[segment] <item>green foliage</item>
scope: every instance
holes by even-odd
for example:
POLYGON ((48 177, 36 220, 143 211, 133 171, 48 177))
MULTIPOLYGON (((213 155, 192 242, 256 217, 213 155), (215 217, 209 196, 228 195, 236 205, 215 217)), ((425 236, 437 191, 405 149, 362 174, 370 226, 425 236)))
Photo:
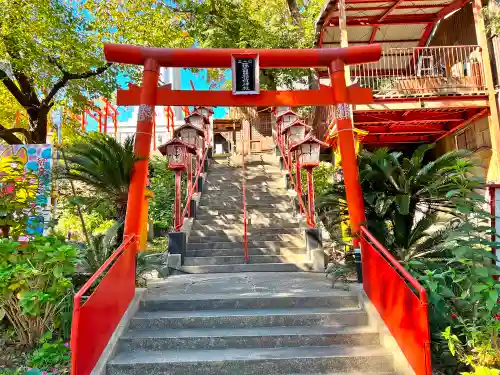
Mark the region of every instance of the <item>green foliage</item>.
POLYGON ((133 166, 137 159, 133 150, 133 138, 128 138, 123 145, 119 143, 112 137, 108 135, 97 133, 87 133, 78 143, 74 143, 65 147, 65 157, 69 164, 69 170, 64 168, 60 174, 62 178, 72 180, 81 183, 88 188, 94 193, 105 198, 114 204, 117 208, 117 220, 123 221, 125 216, 129 185, 133 166))
POLYGON ((106 232, 92 236, 90 240, 90 245, 83 251, 83 264, 86 271, 92 274, 96 272, 103 263, 109 258, 119 245, 120 239, 121 241, 120 230, 124 224, 120 222, 115 222, 106 232))
MULTIPOLYGON (((324 3, 322 0, 300 1, 269 0, 262 2, 258 2, 250 0, 211 0, 207 1, 187 0, 178 0, 177 5, 178 9, 186 15, 185 22, 185 27, 189 34, 204 48, 311 48, 314 42, 315 32, 315 21, 324 3)), ((309 72, 299 69, 268 69, 261 71, 261 86, 269 88, 275 88, 279 86, 291 87, 293 84, 300 83, 307 85, 309 72)), ((220 79, 220 72, 215 72, 209 76, 216 81, 220 79)))
POLYGON ((168 2, 156 1, 147 5, 143 1, 131 0, 110 0, 105 2, 98 0, 74 1, 42 1, 0 0, 0 59, 2 63, 0 70, 1 81, 13 99, 25 108, 31 127, 30 131, 36 143, 46 143, 46 126, 50 110, 55 107, 70 106, 75 113, 83 107, 87 100, 104 96, 110 99, 118 86, 117 78, 119 74, 136 79, 141 67, 106 64, 103 54, 103 43, 124 43, 162 47, 190 47, 194 41, 183 31, 183 18, 168 2))
MULTIPOLYGON (((154 195, 154 198, 150 200, 149 209, 149 215, 152 219, 155 226, 167 229, 173 227, 173 213, 175 197, 175 173, 168 168, 168 160, 164 157, 153 157, 150 161, 150 188, 154 195)), ((184 193, 185 189, 182 190, 184 193)))
MULTIPOLYGON (((435 145, 423 145, 416 150, 411 157, 406 157, 400 152, 391 152, 385 148, 379 149, 374 152, 361 151, 359 155, 360 180, 364 194, 367 227, 382 244, 388 248, 403 262, 422 257, 439 256, 442 249, 437 245, 443 242, 448 232, 464 224, 464 213, 478 211, 480 205, 485 200, 476 191, 482 186, 481 182, 472 177, 473 164, 467 157, 471 154, 467 151, 453 151, 445 154, 433 161, 426 162, 425 156, 435 145), (441 224, 436 229, 435 224, 441 224)), ((332 232, 337 230, 339 223, 348 221, 345 188, 342 174, 319 196, 318 213, 326 219, 326 227, 332 232)))
POLYGON ((56 369, 62 365, 67 365, 71 359, 71 355, 68 343, 60 339, 53 340, 53 333, 49 331, 43 335, 39 342, 40 346, 30 355, 29 364, 32 367, 44 369, 56 369))
POLYGON ((72 286, 71 277, 75 271, 79 258, 79 253, 77 249, 55 237, 38 237, 23 245, 6 239, 0 240, 0 307, 14 328, 19 339, 24 344, 34 346, 46 329, 54 326, 56 317, 66 298, 72 294, 72 286))
MULTIPOLYGON (((66 207, 61 213, 54 228, 55 232, 58 236, 66 237, 68 233, 71 233, 71 239, 81 242, 85 241, 81 226, 81 222, 77 214, 73 213, 73 209, 70 207, 66 207)), ((96 209, 91 212, 84 212, 82 213, 87 231, 89 234, 96 235, 102 234, 112 227, 115 222, 114 220, 107 219, 100 213, 96 209)))

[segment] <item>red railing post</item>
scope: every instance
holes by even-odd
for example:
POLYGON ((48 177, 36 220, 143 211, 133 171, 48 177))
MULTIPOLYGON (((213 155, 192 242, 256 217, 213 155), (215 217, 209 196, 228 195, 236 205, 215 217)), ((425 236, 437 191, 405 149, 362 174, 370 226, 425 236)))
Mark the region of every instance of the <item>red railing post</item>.
POLYGON ((244 146, 245 141, 243 135, 242 144, 242 191, 243 203, 244 237, 244 249, 245 263, 249 263, 248 247, 247 224, 247 213, 246 190, 246 178, 245 173, 246 175, 245 164, 245 144, 244 146))
POLYGON ((139 108, 136 134, 135 139, 134 151, 138 159, 135 163, 129 187, 127 206, 127 210, 125 220, 124 235, 139 235, 141 231, 141 224, 139 218, 142 211, 147 180, 149 155, 150 155, 152 134, 153 130, 153 119, 155 112, 154 107, 155 107, 159 73, 159 66, 155 60, 147 60, 144 66, 143 81, 140 99, 142 103, 139 108))
POLYGON ((314 187, 314 183, 312 171, 312 168, 307 168, 307 172, 308 194, 308 203, 309 215, 311 223, 311 224, 316 225, 315 220, 315 216, 314 187))
POLYGON ((188 179, 186 189, 186 196, 188 197, 188 201, 186 202, 187 212, 187 217, 191 217, 190 208, 190 201, 189 196, 192 186, 192 155, 190 154, 188 158, 187 173, 187 177, 188 179))
MULTIPOLYGON (((298 195, 302 197, 302 188, 301 175, 301 171, 300 162, 298 156, 298 152, 295 152, 295 162, 296 182, 296 190, 298 195)), ((303 214, 302 208, 303 207, 299 205, 300 214, 303 214)))
POLYGON ((178 232, 182 226, 182 219, 181 204, 182 194, 181 187, 182 175, 182 171, 180 170, 176 170, 175 173, 175 193, 174 210, 175 226, 175 230, 178 232))

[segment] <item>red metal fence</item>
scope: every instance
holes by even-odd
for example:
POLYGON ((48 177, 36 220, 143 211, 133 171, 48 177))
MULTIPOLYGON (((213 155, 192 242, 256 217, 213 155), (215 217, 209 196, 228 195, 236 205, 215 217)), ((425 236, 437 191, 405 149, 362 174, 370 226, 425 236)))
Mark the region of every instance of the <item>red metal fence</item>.
POLYGON ((407 359, 417 375, 431 375, 430 338, 427 295, 425 289, 418 282, 371 234, 366 228, 362 226, 361 236, 363 286, 367 295, 377 310, 407 359))
POLYGON ((73 318, 70 345, 72 352, 72 375, 89 375, 96 364, 103 351, 134 296, 135 290, 135 258, 137 246, 136 236, 129 236, 77 293, 74 298, 73 318))
POLYGON ((391 48, 384 51, 380 60, 373 63, 355 65, 351 66, 351 77, 354 82, 359 84, 363 87, 372 88, 375 97, 387 97, 445 95, 468 95, 486 91, 481 48, 478 46, 470 45, 468 46, 422 47, 404 48, 391 48))

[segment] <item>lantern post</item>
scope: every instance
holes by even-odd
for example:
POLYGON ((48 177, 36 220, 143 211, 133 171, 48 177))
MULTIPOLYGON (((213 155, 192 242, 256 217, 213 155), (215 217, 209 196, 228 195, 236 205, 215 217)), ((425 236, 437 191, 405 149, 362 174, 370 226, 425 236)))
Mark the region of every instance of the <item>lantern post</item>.
POLYGON ((291 146, 290 152, 297 151, 298 157, 298 161, 302 169, 303 167, 307 172, 308 192, 308 211, 311 222, 312 225, 316 226, 315 219, 314 187, 313 175, 312 172, 313 168, 319 165, 320 153, 320 149, 329 147, 329 145, 317 139, 310 133, 307 137, 291 146))
POLYGON ((183 222, 181 208, 181 181, 182 173, 186 168, 189 154, 195 153, 195 148, 189 145, 178 138, 174 138, 158 148, 160 152, 168 157, 169 165, 168 163, 168 168, 175 171, 175 198, 174 207, 175 231, 179 232, 183 222))
MULTIPOLYGON (((199 167, 198 154, 199 139, 204 137, 204 132, 202 129, 192 125, 189 123, 185 123, 174 132, 174 136, 179 138, 185 143, 192 147, 196 150, 196 171, 199 167)), ((188 176, 187 189, 187 195, 189 196, 193 182, 192 160, 192 156, 190 154, 187 159, 187 172, 188 176)), ((191 215, 190 201, 188 202, 188 208, 187 213, 189 218, 191 215)), ((197 189, 198 185, 196 180, 195 184, 197 189)))
MULTIPOLYGON (((204 142, 201 143, 203 144, 202 151, 202 156, 205 152, 205 149, 209 146, 207 142, 207 138, 209 135, 208 126, 210 122, 209 118, 197 110, 194 110, 191 114, 185 117, 185 122, 191 125, 201 129, 205 132, 204 142)), ((200 162, 198 159, 197 164, 200 162)), ((202 107, 205 108, 207 107, 202 107)))
MULTIPOLYGON (((293 159, 295 157, 295 169, 296 179, 295 179, 297 194, 302 198, 302 188, 300 168, 300 163, 297 151, 292 151, 291 147, 304 139, 306 134, 306 130, 310 130, 312 128, 301 120, 296 120, 293 122, 288 124, 282 128, 281 132, 286 135, 287 142, 288 156, 288 161, 290 170, 292 169, 293 159)), ((300 207, 300 212, 302 215, 302 207, 300 207)))

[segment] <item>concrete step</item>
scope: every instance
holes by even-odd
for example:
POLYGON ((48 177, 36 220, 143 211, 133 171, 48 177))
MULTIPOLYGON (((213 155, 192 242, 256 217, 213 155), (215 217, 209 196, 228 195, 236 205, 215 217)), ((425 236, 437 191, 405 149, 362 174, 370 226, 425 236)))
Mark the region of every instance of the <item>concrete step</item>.
MULTIPOLYGON (((245 263, 244 252, 238 255, 228 256, 193 257, 186 257, 185 260, 184 266, 194 266, 217 265, 237 265, 245 263)), ((293 260, 277 255, 249 255, 248 264, 257 264, 280 263, 286 263, 293 260)), ((305 263, 309 260, 306 254, 303 254, 294 256, 293 262, 301 263, 305 263)))
POLYGON ((240 263, 242 264, 220 265, 210 265, 188 266, 181 266, 180 271, 190 274, 226 273, 255 272, 308 272, 312 270, 312 263, 292 264, 294 263, 266 263, 248 264, 240 263))
MULTIPOLYGON (((209 237, 218 236, 222 237, 243 235, 244 233, 243 223, 227 228, 223 228, 221 229, 213 226, 200 229, 195 228, 191 230, 190 234, 190 238, 199 236, 202 237, 209 237)), ((257 235, 272 234, 283 234, 298 235, 302 236, 303 229, 296 227, 292 228, 274 227, 269 228, 263 227, 258 228, 247 226, 247 235, 253 234, 257 235)))
MULTIPOLYGON (((228 234, 220 235, 216 234, 212 235, 208 234, 204 235, 195 234, 191 234, 188 239, 188 243, 200 243, 207 242, 212 244, 222 242, 239 243, 243 243, 244 239, 244 235, 234 234, 228 234)), ((304 241, 304 235, 301 233, 290 234, 270 233, 261 233, 258 232, 254 233, 248 233, 248 241, 256 240, 263 241, 284 241, 291 242, 300 243, 304 241)))
MULTIPOLYGON (((216 249, 238 249, 243 248, 244 245, 242 241, 238 242, 215 242, 199 240, 201 241, 197 242, 190 238, 189 238, 189 242, 187 244, 187 251, 193 250, 216 249)), ((254 240, 248 240, 248 248, 250 249, 254 248, 267 249, 271 250, 278 251, 282 248, 289 248, 294 247, 305 248, 304 241, 276 241, 254 240)))
MULTIPOLYGON (((205 257, 228 256, 241 256, 244 252, 244 246, 228 249, 203 249, 193 250, 189 249, 185 252, 187 257, 205 257)), ((249 248, 248 252, 250 256, 259 255, 281 255, 286 258, 297 255, 302 255, 306 254, 306 251, 305 247, 283 248, 279 248, 275 250, 271 249, 259 248, 249 248)))
MULTIPOLYGON (((243 212, 235 212, 225 213, 221 211, 213 210, 207 210, 203 211, 197 210, 196 221, 197 222, 205 224, 207 221, 214 222, 214 220, 230 222, 243 222, 243 212)), ((297 216, 293 213, 289 211, 287 212, 264 211, 254 212, 253 210, 247 213, 247 218, 250 218, 252 223, 263 222, 261 223, 266 223, 286 221, 290 220, 297 221, 297 216)))
POLYGON ((313 308, 282 308, 235 310, 212 310, 190 311, 141 311, 131 319, 130 329, 180 329, 203 328, 229 328, 276 327, 307 326, 311 327, 320 326, 332 327, 363 326, 368 323, 368 316, 364 310, 357 308, 313 308))
POLYGON ((257 292, 241 294, 228 293, 224 294, 207 294, 171 295, 167 293, 155 294, 154 290, 142 301, 141 311, 163 311, 167 310, 171 312, 188 311, 228 310, 277 309, 308 308, 327 308, 331 309, 348 308, 353 308, 358 309, 360 305, 358 295, 353 292, 338 290, 332 290, 329 292, 315 292, 312 296, 310 291, 290 291, 290 293, 257 292))
MULTIPOLYGON (((217 205, 214 204, 210 205, 202 205, 197 208, 197 215, 204 215, 208 214, 218 216, 218 215, 243 213, 243 207, 242 203, 238 204, 230 204, 226 205, 217 203, 217 205)), ((266 204, 247 204, 247 214, 256 214, 273 212, 274 213, 290 213, 292 208, 291 202, 286 204, 272 204, 274 205, 266 204)))
MULTIPOLYGON (((246 218, 248 219, 247 223, 248 227, 258 228, 275 227, 291 228, 298 227, 300 225, 297 220, 293 215, 286 215, 286 218, 271 217, 261 217, 258 215, 252 215, 246 218)), ((210 226, 222 228, 231 228, 235 226, 243 226, 243 214, 229 218, 220 218, 215 216, 210 219, 205 218, 201 219, 197 217, 193 224, 195 228, 202 228, 206 226, 210 226)))
MULTIPOLYGON (((265 230, 294 229, 300 229, 300 225, 296 222, 292 222, 285 220, 278 222, 268 220, 267 222, 261 222, 251 219, 247 226, 248 230, 265 230)), ((243 229, 243 219, 239 222, 235 220, 228 221, 220 220, 213 220, 210 224, 202 223, 196 219, 193 224, 192 229, 208 231, 216 230, 235 229, 243 229)))
POLYGON ((158 375, 162 374, 177 375, 236 375, 308 373, 314 372, 321 373, 360 371, 362 372, 373 371, 393 372, 392 356, 385 350, 377 346, 329 346, 327 347, 276 348, 233 349, 189 350, 120 352, 108 365, 108 375, 158 375))
POLYGON ((375 345, 379 343, 379 333, 371 327, 325 327, 297 326, 295 327, 228 328, 178 329, 160 330, 151 328, 145 329, 137 329, 129 331, 119 339, 119 350, 125 351, 144 350, 160 351, 182 349, 212 349, 263 348, 294 347, 342 345, 350 346, 361 345, 375 345))

